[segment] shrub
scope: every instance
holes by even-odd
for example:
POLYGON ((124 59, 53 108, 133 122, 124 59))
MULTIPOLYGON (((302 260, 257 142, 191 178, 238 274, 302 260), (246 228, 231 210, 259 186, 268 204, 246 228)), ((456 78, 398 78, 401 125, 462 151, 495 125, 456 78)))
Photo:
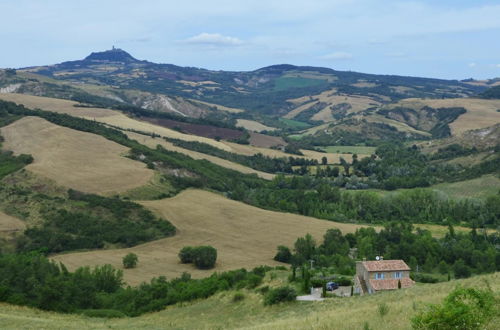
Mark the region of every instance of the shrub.
POLYGON ((292 255, 292 254, 289 248, 285 246, 281 245, 276 249, 278 250, 276 256, 275 254, 274 260, 277 261, 285 263, 289 263, 291 261, 292 255))
POLYGON ((485 290, 470 288, 462 288, 458 287, 451 292, 445 299, 442 305, 429 305, 426 310, 411 319, 413 329, 441 329, 445 330, 450 329, 481 329, 494 317, 496 312, 495 307, 497 302, 491 290, 485 290))
POLYGON ((196 267, 200 269, 209 269, 214 267, 216 262, 217 256, 217 250, 211 246, 200 246, 194 248, 193 255, 193 261, 196 267))
POLYGON ((138 259, 137 255, 133 253, 128 253, 123 259, 123 266, 128 269, 131 268, 135 268, 137 264, 138 260, 138 259))
POLYGON ((389 308, 387 304, 383 303, 378 305, 378 312, 381 317, 383 317, 388 314, 389 310, 389 308))
POLYGON ((264 303, 266 305, 271 305, 289 301, 295 301, 297 296, 296 290, 292 288, 287 286, 283 286, 285 287, 280 287, 273 289, 271 289, 267 292, 265 296, 264 303))
POLYGON ((462 259, 460 259, 456 261, 453 266, 453 270, 455 274, 455 278, 465 278, 470 277, 471 273, 471 271, 470 269, 465 263, 462 259))
POLYGON ((343 277, 341 277, 335 280, 335 282, 340 286, 352 286, 353 284, 351 279, 343 277))
POLYGON ((194 258, 193 257, 194 248, 190 246, 186 246, 181 249, 178 255, 182 263, 192 263, 194 258))
POLYGON ((240 292, 236 292, 233 297, 232 301, 234 302, 238 302, 244 300, 245 296, 244 294, 240 292))
POLYGON ((431 275, 423 274, 415 274, 411 277, 417 282, 424 283, 435 283, 439 282, 439 279, 431 275))

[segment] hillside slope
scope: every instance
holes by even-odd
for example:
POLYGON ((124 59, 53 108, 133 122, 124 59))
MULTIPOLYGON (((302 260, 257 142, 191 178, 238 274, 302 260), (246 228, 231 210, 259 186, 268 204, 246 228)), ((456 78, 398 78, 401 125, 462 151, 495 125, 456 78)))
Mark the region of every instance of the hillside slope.
POLYGON ((145 206, 171 221, 177 229, 176 236, 141 245, 128 249, 84 252, 58 255, 52 259, 63 262, 70 270, 85 265, 111 264, 120 269, 123 256, 132 251, 139 256, 139 266, 135 269, 126 269, 124 273, 125 280, 131 284, 137 284, 163 274, 169 278, 180 276, 185 271, 196 277, 208 276, 213 270, 197 270, 191 264, 180 264, 177 254, 182 247, 190 245, 211 245, 218 249, 218 259, 215 271, 222 271, 240 268, 252 268, 261 264, 278 265, 273 259, 278 245, 292 246, 297 238, 309 233, 320 240, 328 228, 340 228, 344 233, 353 232, 361 225, 339 223, 286 213, 267 211, 225 198, 220 195, 205 191, 191 189, 182 192, 175 197, 161 200, 140 202, 145 206))
MULTIPOLYGON (((323 302, 300 302, 269 307, 262 306, 262 295, 245 291, 245 300, 233 303, 234 292, 223 292, 205 300, 171 306, 162 311, 133 318, 117 319, 105 319, 54 313, 0 303, 0 327, 4 329, 32 329, 42 327, 46 329, 158 329, 162 328, 183 329, 343 329, 357 330, 367 326, 371 329, 411 329, 410 318, 430 303, 439 303, 458 285, 469 287, 484 287, 487 282, 498 296, 500 289, 500 274, 496 273, 462 280, 433 284, 418 285, 412 288, 368 296, 327 300, 323 302), (377 310, 381 304, 388 305, 388 313, 383 318, 377 310)), ((484 330, 495 330, 500 320, 497 316, 484 330)), ((276 285, 283 281, 279 277, 271 282, 276 285)))
POLYGON ((154 172, 146 168, 144 164, 122 156, 128 152, 128 148, 122 146, 97 135, 74 130, 56 125, 38 117, 25 117, 1 129, 1 135, 6 139, 3 146, 4 150, 11 150, 18 154, 31 154, 34 158, 34 162, 26 167, 31 171, 56 181, 59 185, 85 192, 109 194, 125 191, 145 184, 152 179, 154 172))

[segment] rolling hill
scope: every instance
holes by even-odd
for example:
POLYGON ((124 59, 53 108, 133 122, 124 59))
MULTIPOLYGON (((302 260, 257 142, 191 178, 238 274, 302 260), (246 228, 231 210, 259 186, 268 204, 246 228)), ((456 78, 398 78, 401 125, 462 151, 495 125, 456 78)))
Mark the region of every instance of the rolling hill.
POLYGON ((124 270, 125 280, 129 283, 135 285, 159 275, 165 275, 169 278, 177 277, 187 271, 195 277, 209 276, 213 270, 199 270, 188 264, 180 264, 178 253, 182 247, 193 245, 212 245, 218 249, 218 261, 214 270, 221 271, 242 268, 251 268, 262 264, 280 265, 273 260, 277 245, 291 245, 300 236, 310 233, 319 240, 328 228, 338 228, 346 233, 355 231, 360 225, 339 223, 286 213, 267 211, 225 198, 219 194, 198 190, 187 190, 172 198, 154 201, 143 201, 142 204, 173 223, 177 229, 176 236, 141 245, 128 249, 102 250, 55 255, 52 260, 63 262, 70 270, 85 265, 111 264, 120 269, 123 256, 130 252, 137 253, 141 267, 124 270))

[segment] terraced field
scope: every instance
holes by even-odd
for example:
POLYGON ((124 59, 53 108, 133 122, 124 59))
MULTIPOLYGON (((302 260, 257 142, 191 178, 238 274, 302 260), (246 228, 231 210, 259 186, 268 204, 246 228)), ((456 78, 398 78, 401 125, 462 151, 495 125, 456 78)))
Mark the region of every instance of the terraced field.
POLYGON ((354 232, 361 225, 339 223, 286 213, 267 211, 225 198, 217 194, 200 190, 187 190, 174 197, 155 201, 145 201, 141 203, 170 221, 177 227, 178 231, 174 237, 159 240, 127 249, 105 250, 65 254, 53 257, 54 260, 61 261, 71 269, 85 265, 110 264, 121 269, 122 257, 130 252, 136 253, 140 259, 137 269, 125 269, 124 274, 125 280, 131 284, 137 284, 163 274, 169 278, 176 277, 186 271, 197 277, 208 276, 211 272, 242 268, 252 268, 261 264, 278 265, 273 259, 277 246, 281 244, 292 246, 297 238, 309 233, 320 241, 327 228, 338 228, 345 233, 354 232), (218 249, 218 260, 215 270, 198 270, 189 264, 181 264, 177 256, 180 249, 188 245, 211 245, 218 249))
POLYGON ((31 154, 34 158, 34 162, 26 167, 30 171, 53 180, 60 185, 82 191, 93 193, 110 194, 125 191, 146 184, 153 176, 154 172, 146 168, 145 164, 130 159, 123 156, 129 149, 100 136, 59 126, 38 117, 25 117, 1 129, 1 135, 6 139, 2 147, 6 150, 11 150, 18 154, 31 154))

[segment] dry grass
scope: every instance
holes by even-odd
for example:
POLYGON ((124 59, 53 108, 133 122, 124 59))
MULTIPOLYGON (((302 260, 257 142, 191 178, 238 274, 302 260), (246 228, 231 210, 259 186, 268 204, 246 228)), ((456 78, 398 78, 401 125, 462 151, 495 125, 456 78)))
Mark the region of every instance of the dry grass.
POLYGON ((459 117, 452 123, 450 125, 453 135, 458 135, 469 130, 487 127, 500 123, 500 112, 496 112, 500 107, 500 100, 491 100, 467 98, 441 99, 421 99, 412 98, 408 99, 404 99, 394 105, 397 106, 419 109, 425 106, 429 106, 433 108, 452 107, 463 107, 468 111, 459 117))
POLYGON ((30 171, 53 180, 59 185, 86 192, 108 194, 125 191, 145 184, 152 178, 154 171, 145 168, 145 164, 120 156, 127 153, 129 149, 100 136, 55 125, 39 117, 25 117, 1 129, 1 134, 5 139, 4 148, 13 151, 17 154, 31 154, 34 158, 34 162, 26 167, 30 171))
POLYGON ((121 113, 113 110, 98 108, 90 108, 74 107, 78 102, 60 99, 28 95, 24 94, 7 93, 5 94, 0 94, 0 99, 13 102, 24 105, 25 107, 33 109, 37 108, 44 110, 68 114, 72 116, 98 120, 98 118, 109 116, 118 115, 121 113))
MULTIPOLYGON (((484 288, 486 280, 497 295, 500 289, 500 274, 496 273, 462 280, 433 284, 419 284, 412 288, 359 297, 329 299, 323 302, 300 302, 269 306, 263 306, 262 295, 244 290, 245 299, 237 303, 232 302, 234 291, 222 292, 203 300, 171 306, 160 312, 147 314, 136 318, 114 319, 91 318, 75 315, 60 314, 0 303, 0 327, 4 329, 158 329, 285 329, 363 329, 367 323, 370 329, 411 329, 410 319, 429 303, 440 303, 457 285, 484 288), (388 305, 388 313, 382 318, 378 311, 380 304, 388 305)), ((498 329, 498 315, 484 330, 498 329)))
POLYGON ((12 232, 25 230, 26 226, 25 222, 17 218, 8 215, 0 211, 0 232, 12 232))
POLYGON ((127 283, 136 284, 164 274, 168 278, 177 277, 183 272, 189 272, 195 277, 205 277, 214 271, 221 271, 239 268, 252 268, 261 264, 278 265, 273 259, 278 244, 292 246, 297 238, 309 233, 319 240, 328 228, 339 228, 345 233, 355 231, 360 225, 339 223, 286 213, 267 211, 225 198, 217 194, 200 190, 187 190, 172 198, 155 201, 145 201, 141 203, 169 220, 177 227, 178 233, 173 237, 159 240, 127 249, 105 250, 57 255, 53 259, 60 261, 72 269, 85 265, 111 264, 121 269, 122 258, 129 252, 137 253, 139 260, 137 269, 128 269, 123 272, 127 283), (218 260, 215 270, 197 270, 192 265, 180 264, 177 254, 181 248, 188 245, 213 245, 218 251, 218 260))
POLYGON ((181 153, 189 156, 194 159, 204 159, 223 167, 238 171, 239 172, 247 174, 256 174, 260 177, 268 180, 273 179, 275 175, 268 173, 262 172, 221 158, 209 155, 179 147, 176 146, 171 143, 164 140, 160 138, 152 138, 148 136, 136 133, 129 132, 125 132, 129 138, 138 141, 138 142, 151 148, 156 148, 157 144, 163 146, 165 149, 181 153))
POLYGON ((276 128, 268 126, 265 125, 256 121, 243 119, 237 119, 237 123, 236 126, 241 127, 242 127, 248 130, 257 132, 266 131, 272 131, 276 130, 276 128))

